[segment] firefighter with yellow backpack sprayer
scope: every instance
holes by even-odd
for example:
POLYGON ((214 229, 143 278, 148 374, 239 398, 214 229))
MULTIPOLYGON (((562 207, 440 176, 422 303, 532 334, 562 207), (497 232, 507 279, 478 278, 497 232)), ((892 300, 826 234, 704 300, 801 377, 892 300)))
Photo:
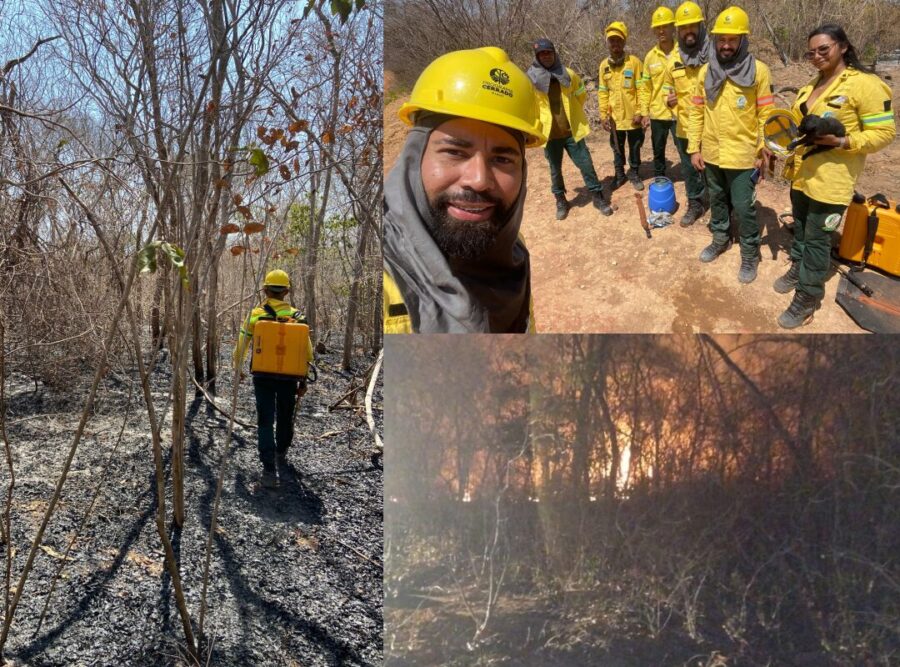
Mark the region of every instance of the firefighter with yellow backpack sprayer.
POLYGON ((266 297, 265 301, 253 309, 242 326, 233 356, 236 377, 243 378, 242 366, 247 349, 252 346, 251 364, 258 421, 258 450, 263 467, 262 486, 266 488, 277 488, 276 461, 284 462, 293 438, 294 415, 300 399, 306 392, 307 378, 313 355, 308 326, 301 312, 282 299, 290 289, 290 280, 286 271, 275 269, 266 275, 263 287, 266 297))

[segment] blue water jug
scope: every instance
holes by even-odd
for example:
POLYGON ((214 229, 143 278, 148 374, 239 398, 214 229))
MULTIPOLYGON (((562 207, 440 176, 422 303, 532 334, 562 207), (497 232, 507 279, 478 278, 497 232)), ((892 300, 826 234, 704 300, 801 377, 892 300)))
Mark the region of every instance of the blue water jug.
POLYGON ((674 187, 670 179, 663 177, 657 177, 649 184, 648 202, 648 206, 651 212, 661 212, 674 213, 676 209, 676 203, 674 187))

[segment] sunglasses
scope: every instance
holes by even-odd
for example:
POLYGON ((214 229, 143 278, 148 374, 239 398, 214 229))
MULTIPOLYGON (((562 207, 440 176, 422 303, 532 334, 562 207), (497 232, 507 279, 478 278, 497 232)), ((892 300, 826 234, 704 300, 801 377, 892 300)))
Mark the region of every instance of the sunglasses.
POLYGON ((833 42, 829 44, 817 47, 816 49, 805 52, 804 56, 806 60, 811 60, 817 56, 825 57, 829 54, 832 48, 838 42, 833 42))

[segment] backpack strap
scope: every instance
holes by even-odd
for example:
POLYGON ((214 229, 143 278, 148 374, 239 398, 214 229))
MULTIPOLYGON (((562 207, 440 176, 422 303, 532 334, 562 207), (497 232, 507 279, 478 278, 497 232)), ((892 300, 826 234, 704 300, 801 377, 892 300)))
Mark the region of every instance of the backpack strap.
POLYGON ((265 302, 262 307, 266 311, 267 315, 266 317, 261 317, 257 319, 277 320, 277 313, 271 305, 265 302))

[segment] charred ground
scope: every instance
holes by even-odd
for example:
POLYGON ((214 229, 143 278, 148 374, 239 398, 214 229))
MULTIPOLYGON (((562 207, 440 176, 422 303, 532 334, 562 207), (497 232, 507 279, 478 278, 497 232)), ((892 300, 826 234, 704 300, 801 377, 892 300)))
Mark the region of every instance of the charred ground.
MULTIPOLYGON (((282 484, 275 492, 259 488, 255 430, 236 426, 212 551, 204 638, 210 665, 380 665, 382 641, 382 470, 371 462, 372 441, 362 409, 363 386, 353 406, 346 399, 330 410, 353 385, 360 385, 372 359, 357 358, 353 373, 340 372, 338 354, 319 357, 320 376, 301 403, 293 446, 279 472, 282 484)), ((156 666, 186 664, 181 647, 182 631, 155 524, 156 494, 149 433, 136 372, 123 369, 109 373, 26 585, 11 631, 6 657, 34 667, 80 664, 156 666), (40 630, 38 624, 55 573, 65 564, 40 630), (65 562, 63 556, 99 488, 96 501, 65 562)), ((13 587, 51 495, 81 411, 90 374, 68 378, 64 385, 50 388, 14 371, 7 379, 6 423, 17 475, 12 505, 13 587)), ((185 486, 186 518, 182 531, 169 524, 189 608, 196 622, 200 602, 204 554, 219 468, 227 433, 227 419, 199 397, 188 401, 185 486)), ((153 374, 154 396, 159 413, 170 414, 168 365, 162 359, 153 374)), ((252 383, 245 381, 239 389, 237 418, 255 424, 252 383)), ((381 380, 374 393, 376 424, 381 428, 381 380)), ((231 378, 226 374, 219 383, 222 395, 230 391, 231 378)))

